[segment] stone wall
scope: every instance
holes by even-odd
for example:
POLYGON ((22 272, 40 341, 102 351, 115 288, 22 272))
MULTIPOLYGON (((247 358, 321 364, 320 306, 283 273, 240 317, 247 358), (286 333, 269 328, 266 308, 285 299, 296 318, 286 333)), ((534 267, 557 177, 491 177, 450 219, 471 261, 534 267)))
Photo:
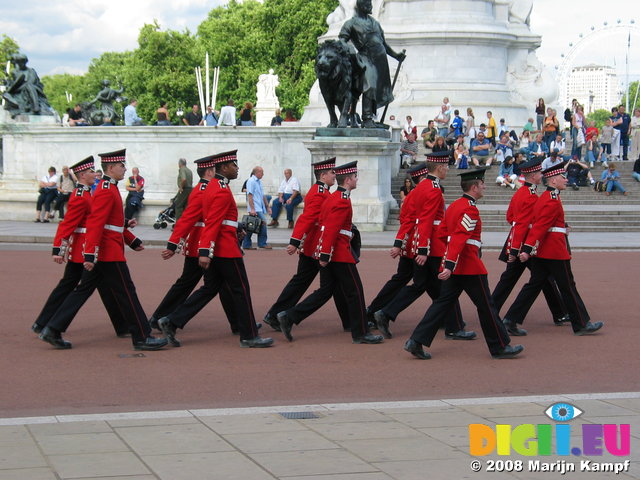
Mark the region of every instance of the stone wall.
MULTIPOLYGON (((152 223, 159 211, 166 207, 176 192, 177 163, 179 158, 185 158, 194 172, 193 160, 214 153, 237 149, 240 169, 240 177, 231 184, 239 206, 245 206, 245 195, 240 193, 242 183, 248 178, 253 167, 260 164, 265 170, 263 181, 266 194, 276 195, 285 168, 291 168, 299 180, 304 194, 314 181, 311 166, 312 156, 304 143, 314 138, 315 127, 294 126, 278 127, 86 127, 64 128, 60 127, 32 128, 26 125, 13 124, 10 131, 6 127, 2 137, 3 172, 0 176, 0 219, 15 220, 30 220, 34 215, 38 187, 37 180, 46 174, 48 167, 54 165, 59 171, 63 165, 70 165, 88 156, 110 151, 126 147, 128 173, 132 167, 138 167, 145 180, 145 207, 140 218, 142 223, 152 223)), ((389 197, 389 181, 363 186, 352 195, 354 205, 371 205, 371 197, 377 203, 389 197)), ((357 209, 354 221, 362 224, 365 230, 382 230, 386 216, 379 216, 380 220, 373 223, 367 213, 371 208, 357 209)), ((339 163, 351 161, 347 149, 343 155, 335 151, 339 163)), ((388 179, 397 172, 399 162, 390 162, 388 179)), ((375 182, 374 176, 367 175, 367 181, 375 182)), ((390 151, 397 152, 397 143, 390 151)), ((121 191, 126 195, 121 182, 121 191)))

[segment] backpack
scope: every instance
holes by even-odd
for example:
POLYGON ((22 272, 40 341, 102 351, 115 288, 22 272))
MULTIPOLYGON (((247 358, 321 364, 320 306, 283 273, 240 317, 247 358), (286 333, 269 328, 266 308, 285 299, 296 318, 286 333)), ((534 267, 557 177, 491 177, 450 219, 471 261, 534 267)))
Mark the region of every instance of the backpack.
POLYGON ((564 112, 564 117, 565 121, 570 122, 571 122, 572 118, 572 113, 570 109, 568 107, 564 112))

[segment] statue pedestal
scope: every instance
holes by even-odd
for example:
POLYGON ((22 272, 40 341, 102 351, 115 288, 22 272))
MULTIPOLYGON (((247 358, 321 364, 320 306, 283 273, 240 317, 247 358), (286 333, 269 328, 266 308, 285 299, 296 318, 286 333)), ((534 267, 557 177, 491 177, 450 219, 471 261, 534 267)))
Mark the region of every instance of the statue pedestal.
POLYGON ((332 157, 336 157, 336 164, 340 165, 352 161, 358 160, 358 185, 351 195, 353 210, 353 222, 361 231, 383 231, 388 217, 389 209, 397 203, 391 194, 391 175, 393 162, 397 162, 399 144, 388 140, 388 131, 371 129, 338 129, 346 135, 347 131, 351 136, 321 136, 323 130, 335 130, 333 129, 318 129, 313 140, 303 142, 305 147, 311 152, 312 162, 316 162, 332 157))
POLYGON ((260 106, 255 106, 256 120, 256 126, 261 127, 266 127, 271 126, 271 122, 272 118, 276 115, 277 106, 268 107, 260 106))

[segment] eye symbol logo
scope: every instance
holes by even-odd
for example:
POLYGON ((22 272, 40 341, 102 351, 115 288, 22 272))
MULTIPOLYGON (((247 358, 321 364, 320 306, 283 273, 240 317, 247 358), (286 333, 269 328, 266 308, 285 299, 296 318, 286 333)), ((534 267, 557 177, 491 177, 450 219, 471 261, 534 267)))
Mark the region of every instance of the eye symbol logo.
POLYGON ((551 419, 557 422, 567 422, 572 420, 576 418, 584 412, 577 407, 567 403, 557 403, 550 406, 546 409, 544 413, 551 419))

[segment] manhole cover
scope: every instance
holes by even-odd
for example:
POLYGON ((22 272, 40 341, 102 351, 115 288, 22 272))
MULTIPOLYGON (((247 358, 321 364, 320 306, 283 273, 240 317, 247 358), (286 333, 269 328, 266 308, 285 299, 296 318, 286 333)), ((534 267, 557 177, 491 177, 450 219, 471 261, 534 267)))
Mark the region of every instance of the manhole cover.
POLYGON ((319 416, 312 412, 280 412, 280 415, 288 419, 314 419, 319 418, 319 416))

